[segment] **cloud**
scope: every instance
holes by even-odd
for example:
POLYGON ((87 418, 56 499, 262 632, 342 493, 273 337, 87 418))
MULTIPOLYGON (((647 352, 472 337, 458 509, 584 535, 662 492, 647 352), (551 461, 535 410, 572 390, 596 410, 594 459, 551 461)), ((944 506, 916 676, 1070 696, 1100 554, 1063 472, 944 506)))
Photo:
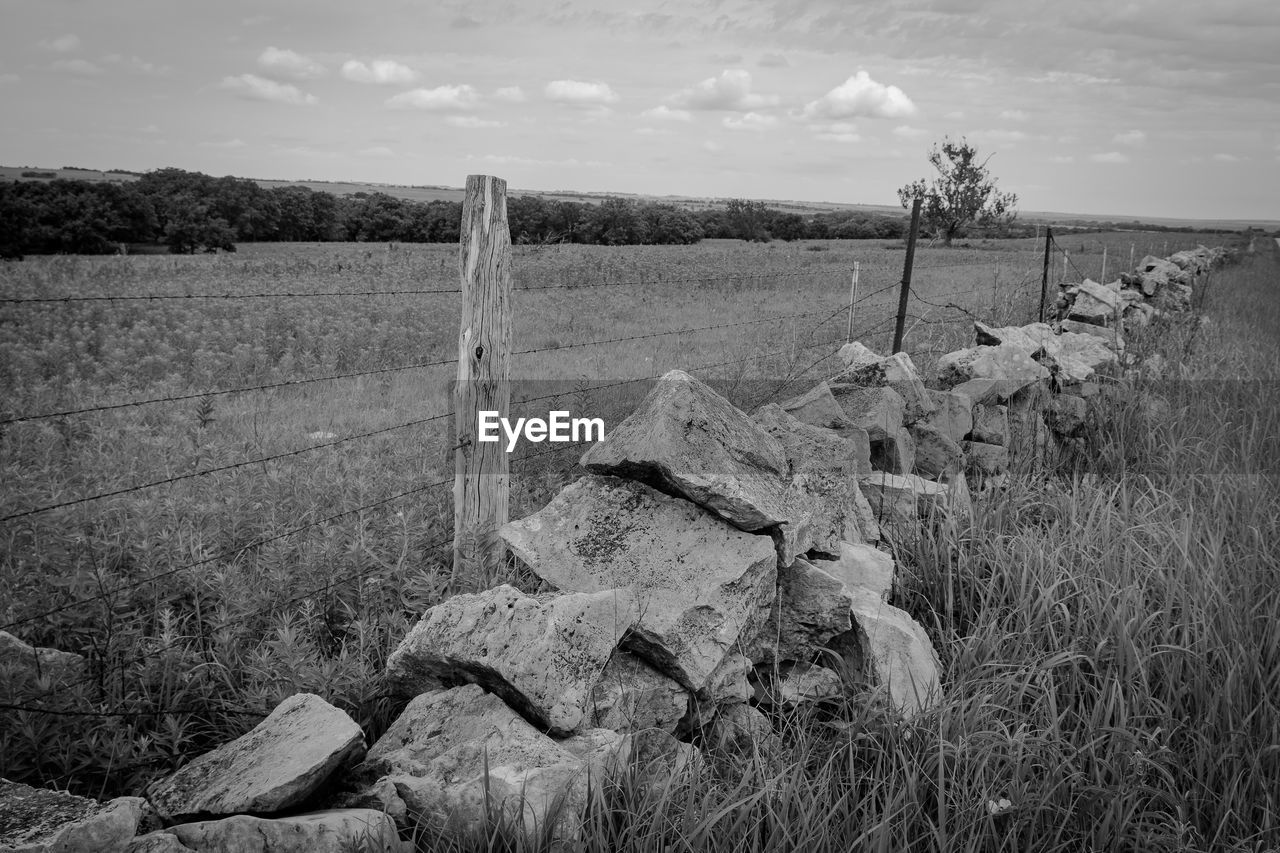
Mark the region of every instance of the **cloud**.
POLYGON ((527 98, 521 87, 517 86, 509 86, 496 89, 493 97, 497 100, 512 103, 519 103, 527 101, 527 98))
POLYGON ((93 63, 83 59, 78 58, 74 59, 65 59, 55 60, 51 65, 52 69, 59 72, 69 73, 88 76, 102 74, 102 69, 93 63))
POLYGON ((373 146, 360 150, 358 153, 364 156, 386 158, 395 156, 393 150, 386 146, 373 146))
POLYGON ((141 128, 141 132, 149 134, 155 134, 160 132, 160 128, 154 124, 149 124, 141 128))
POLYGON ((482 27, 482 22, 470 16, 458 16, 450 22, 451 29, 473 29, 482 27))
POLYGON ((706 140, 701 145, 702 149, 710 153, 718 153, 723 151, 723 146, 712 140, 706 140))
POLYGON ((786 57, 777 53, 766 53, 760 57, 757 63, 760 67, 788 67, 790 64, 786 57))
POLYGON ((861 141, 862 137, 858 134, 856 125, 848 122, 834 122, 827 124, 814 125, 813 129, 816 133, 816 138, 820 140, 847 143, 853 143, 861 141))
POLYGON ((393 60, 375 60, 367 64, 361 61, 352 59, 343 63, 341 73, 344 78, 353 82, 377 84, 405 84, 414 82, 418 77, 417 73, 407 66, 393 60))
POLYGON ((472 115, 465 115, 463 116, 450 116, 445 119, 445 122, 450 125, 461 128, 474 129, 495 128, 504 126, 504 122, 493 120, 482 119, 472 115))
POLYGON ((776 117, 754 112, 746 112, 739 117, 727 116, 723 119, 723 126, 730 130, 760 131, 767 130, 777 125, 778 121, 776 117))
POLYGON ((1057 164, 1070 164, 1075 162, 1074 156, 1070 155, 1056 155, 1049 158, 1049 162, 1057 164))
POLYGON ((1140 130, 1136 129, 1115 134, 1112 140, 1115 143, 1133 147, 1137 147, 1144 144, 1146 140, 1146 134, 1140 130))
POLYGON ((502 165, 534 166, 601 167, 611 165, 607 162, 594 160, 580 160, 576 158, 571 158, 560 160, 550 160, 511 155, 468 155, 465 159, 469 161, 477 161, 502 165))
POLYGON ((322 65, 306 56, 291 50, 268 46, 258 58, 258 64, 269 71, 296 79, 311 79, 322 76, 326 71, 322 65))
POLYGON ((1012 146, 1031 138, 1027 133, 1017 130, 995 129, 975 131, 969 135, 975 140, 992 144, 1012 146))
POLYGON ((11 73, 2 73, 0 76, 0 85, 5 85, 18 82, 21 78, 17 74, 11 73))
POLYGON ((709 57, 711 61, 716 64, 725 65, 740 64, 743 60, 743 55, 735 53, 718 53, 713 54, 709 57))
POLYGON ((750 73, 740 69, 727 69, 715 77, 711 77, 677 93, 667 100, 676 107, 695 110, 718 110, 749 111, 776 105, 779 100, 777 96, 751 93, 752 82, 750 73))
POLYGON ((1217 162, 1230 163, 1239 162, 1240 158, 1229 153, 1215 153, 1211 159, 1217 162))
POLYGON ((928 131, 907 125, 901 125, 894 128, 891 132, 896 136, 906 139, 912 139, 921 137, 927 135, 928 131))
POLYGON ((243 74, 236 76, 227 76, 221 82, 219 87, 234 92, 241 98, 295 105, 313 105, 319 101, 315 96, 301 91, 295 86, 266 79, 253 74, 243 74))
POLYGON ((842 119, 860 116, 886 118, 903 118, 915 115, 918 111, 915 105, 899 87, 877 83, 862 69, 856 74, 820 98, 807 104, 802 113, 805 119, 842 119))
POLYGON ((1129 162, 1129 157, 1121 152, 1115 151, 1101 153, 1096 153, 1090 156, 1090 160, 1095 163, 1114 164, 1123 164, 1129 162))
POLYGON ((429 89, 420 88, 404 92, 390 98, 385 102, 388 107, 400 109, 418 109, 430 111, 463 112, 473 110, 479 104, 479 95, 471 85, 461 85, 443 85, 429 89))
POLYGON ((229 140, 213 142, 207 141, 198 143, 204 147, 226 149, 234 149, 246 147, 246 143, 238 137, 229 140))
POLYGON ((1025 111, 1017 109, 1008 109, 1002 111, 999 115, 1000 120, 1013 121, 1024 121, 1028 120, 1029 116, 1025 111))
POLYGON ((125 57, 119 54, 110 54, 103 58, 107 62, 120 65, 143 74, 152 75, 167 75, 172 69, 167 66, 156 65, 135 55, 125 57))
POLYGON ((554 102, 575 106, 601 106, 613 103, 620 99, 607 83, 599 82, 587 82, 572 80, 557 80, 548 83, 544 89, 544 97, 554 102))
POLYGON ((59 53, 67 53, 76 51, 80 48, 81 42, 78 36, 74 34, 66 34, 47 40, 43 40, 39 42, 39 46, 46 50, 59 53))
POLYGON ((641 116, 654 119, 672 121, 682 121, 687 122, 692 120, 692 113, 686 110, 670 108, 664 105, 660 105, 644 111, 642 111, 641 116))

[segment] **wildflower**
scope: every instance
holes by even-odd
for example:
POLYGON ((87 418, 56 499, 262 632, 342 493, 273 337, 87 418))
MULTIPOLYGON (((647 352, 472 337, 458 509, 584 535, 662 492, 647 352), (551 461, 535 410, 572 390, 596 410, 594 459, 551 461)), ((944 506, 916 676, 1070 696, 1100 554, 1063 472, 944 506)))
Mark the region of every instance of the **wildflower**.
POLYGON ((1001 814, 1013 808, 1013 805, 1009 799, 1003 797, 998 800, 989 800, 987 804, 987 811, 993 816, 1001 814))

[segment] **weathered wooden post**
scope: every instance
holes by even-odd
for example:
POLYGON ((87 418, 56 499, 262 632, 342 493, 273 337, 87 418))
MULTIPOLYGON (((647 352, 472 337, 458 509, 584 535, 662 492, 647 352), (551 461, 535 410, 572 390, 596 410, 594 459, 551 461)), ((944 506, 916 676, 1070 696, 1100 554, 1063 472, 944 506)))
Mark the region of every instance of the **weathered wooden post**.
POLYGON ((917 240, 921 208, 921 197, 916 197, 913 203, 908 241, 906 252, 894 338, 891 350, 891 355, 901 351, 911 280, 915 249, 917 240))
POLYGON ((855 261, 851 282, 850 298, 847 327, 847 343, 852 342, 855 306, 857 299, 859 280, 860 266, 860 262, 855 261))
POLYGON ((503 561, 504 549, 496 531, 508 521, 509 459, 502 441, 478 442, 479 412, 494 411, 500 419, 509 416, 510 390, 511 297, 510 238, 507 219, 506 180, 486 175, 467 176, 461 223, 459 266, 462 295, 457 381, 454 393, 456 433, 454 501, 455 521, 452 581, 456 582, 466 567, 490 578, 503 561))
POLYGON ((1046 226, 1045 245, 1043 259, 1042 287, 1039 311, 1039 322, 1044 322, 1047 299, 1049 274, 1051 249, 1052 243, 1052 231, 1051 226, 1046 226))

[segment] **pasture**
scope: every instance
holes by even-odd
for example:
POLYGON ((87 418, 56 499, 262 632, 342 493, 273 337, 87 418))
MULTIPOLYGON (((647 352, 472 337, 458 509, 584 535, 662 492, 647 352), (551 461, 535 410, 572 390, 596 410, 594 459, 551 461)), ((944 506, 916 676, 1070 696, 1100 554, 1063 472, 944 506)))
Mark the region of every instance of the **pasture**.
MULTIPOLYGON (((459 294, 413 292, 457 289, 456 246, 421 244, 244 244, 234 256, 40 257, 0 267, 4 299, 117 298, 0 304, 0 457, 5 485, 0 510, 0 625, 30 642, 88 654, 91 677, 57 698, 52 707, 96 709, 103 717, 2 710, 0 775, 101 795, 133 791, 180 760, 246 730, 283 697, 304 689, 330 698, 376 737, 396 710, 376 684, 383 657, 423 610, 450 593, 532 580, 511 564, 503 577, 449 577, 452 461, 448 389, 455 367, 459 294), (58 414, 134 400, 183 399, 76 414, 58 414)), ((863 708, 836 726, 794 727, 786 754, 692 792, 650 792, 623 808, 627 821, 598 816, 598 849, 648 849, 677 815, 691 849, 735 849, 753 838, 762 849, 1122 849, 1253 849, 1278 842, 1280 763, 1278 540, 1280 517, 1280 361, 1276 250, 1266 243, 1240 265, 1217 273, 1202 297, 1215 325, 1135 344, 1166 350, 1186 380, 1150 387, 1092 435, 1093 454, 1068 478, 1020 482, 981 510, 971 528, 901 546, 907 608, 927 626, 943 659, 948 698, 938 713, 900 727, 863 708), (1162 419, 1141 404, 1154 395, 1170 408, 1162 419)), ((806 391, 845 339, 852 267, 860 264, 855 339, 888 350, 904 251, 879 241, 750 244, 708 240, 690 247, 515 247, 514 395, 540 414, 557 407, 617 423, 667 368, 691 369, 746 407, 806 391)), ((918 250, 905 347, 927 371, 937 356, 972 341, 971 318, 1018 325, 1036 319, 1043 246, 1024 240, 918 250)), ((1212 236, 1121 233, 1062 236, 1049 281, 1099 275, 1105 246, 1109 279, 1144 255, 1221 242, 1212 236)), ((513 518, 540 506, 574 475, 572 451, 518 457, 513 472, 513 518)))

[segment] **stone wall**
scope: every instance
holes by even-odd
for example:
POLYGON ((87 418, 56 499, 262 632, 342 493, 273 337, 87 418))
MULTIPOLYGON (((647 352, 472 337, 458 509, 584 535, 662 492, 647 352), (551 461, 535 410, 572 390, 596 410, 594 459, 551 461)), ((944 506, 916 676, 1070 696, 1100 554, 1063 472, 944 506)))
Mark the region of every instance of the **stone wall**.
MULTIPOLYGON (((198 759, 148 788, 145 801, 127 797, 104 805, 64 795, 54 819, 0 842, 24 849, 68 849, 66 838, 95 838, 93 850, 237 850, 238 839, 261 839, 269 850, 409 849, 403 841, 419 821, 477 823, 500 813, 529 832, 574 837, 594 780, 628 766, 657 781, 700 761, 705 749, 750 750, 775 740, 771 713, 827 701, 873 702, 907 717, 927 712, 942 694, 938 658, 923 627, 894 604, 893 544, 931 524, 963 521, 975 496, 1001 485, 1013 466, 1036 464, 1080 434, 1090 399, 1125 379, 1124 335, 1171 312, 1189 310, 1193 289, 1224 253, 1203 248, 1144 263, 1109 285, 1086 281, 1061 292, 1054 323, 1000 328, 975 323, 975 346, 945 355, 927 385, 906 353, 883 357, 854 342, 841 348, 839 372, 793 399, 746 413, 682 370, 664 375, 639 409, 581 457, 586 473, 534 514, 504 526, 500 536, 550 592, 532 594, 507 586, 448 599, 426 613, 388 658, 386 681, 409 701, 399 720, 371 747, 347 715, 309 693, 290 697, 251 733, 198 759)), ((3 783, 0 816, 33 806, 46 792, 3 783)))

